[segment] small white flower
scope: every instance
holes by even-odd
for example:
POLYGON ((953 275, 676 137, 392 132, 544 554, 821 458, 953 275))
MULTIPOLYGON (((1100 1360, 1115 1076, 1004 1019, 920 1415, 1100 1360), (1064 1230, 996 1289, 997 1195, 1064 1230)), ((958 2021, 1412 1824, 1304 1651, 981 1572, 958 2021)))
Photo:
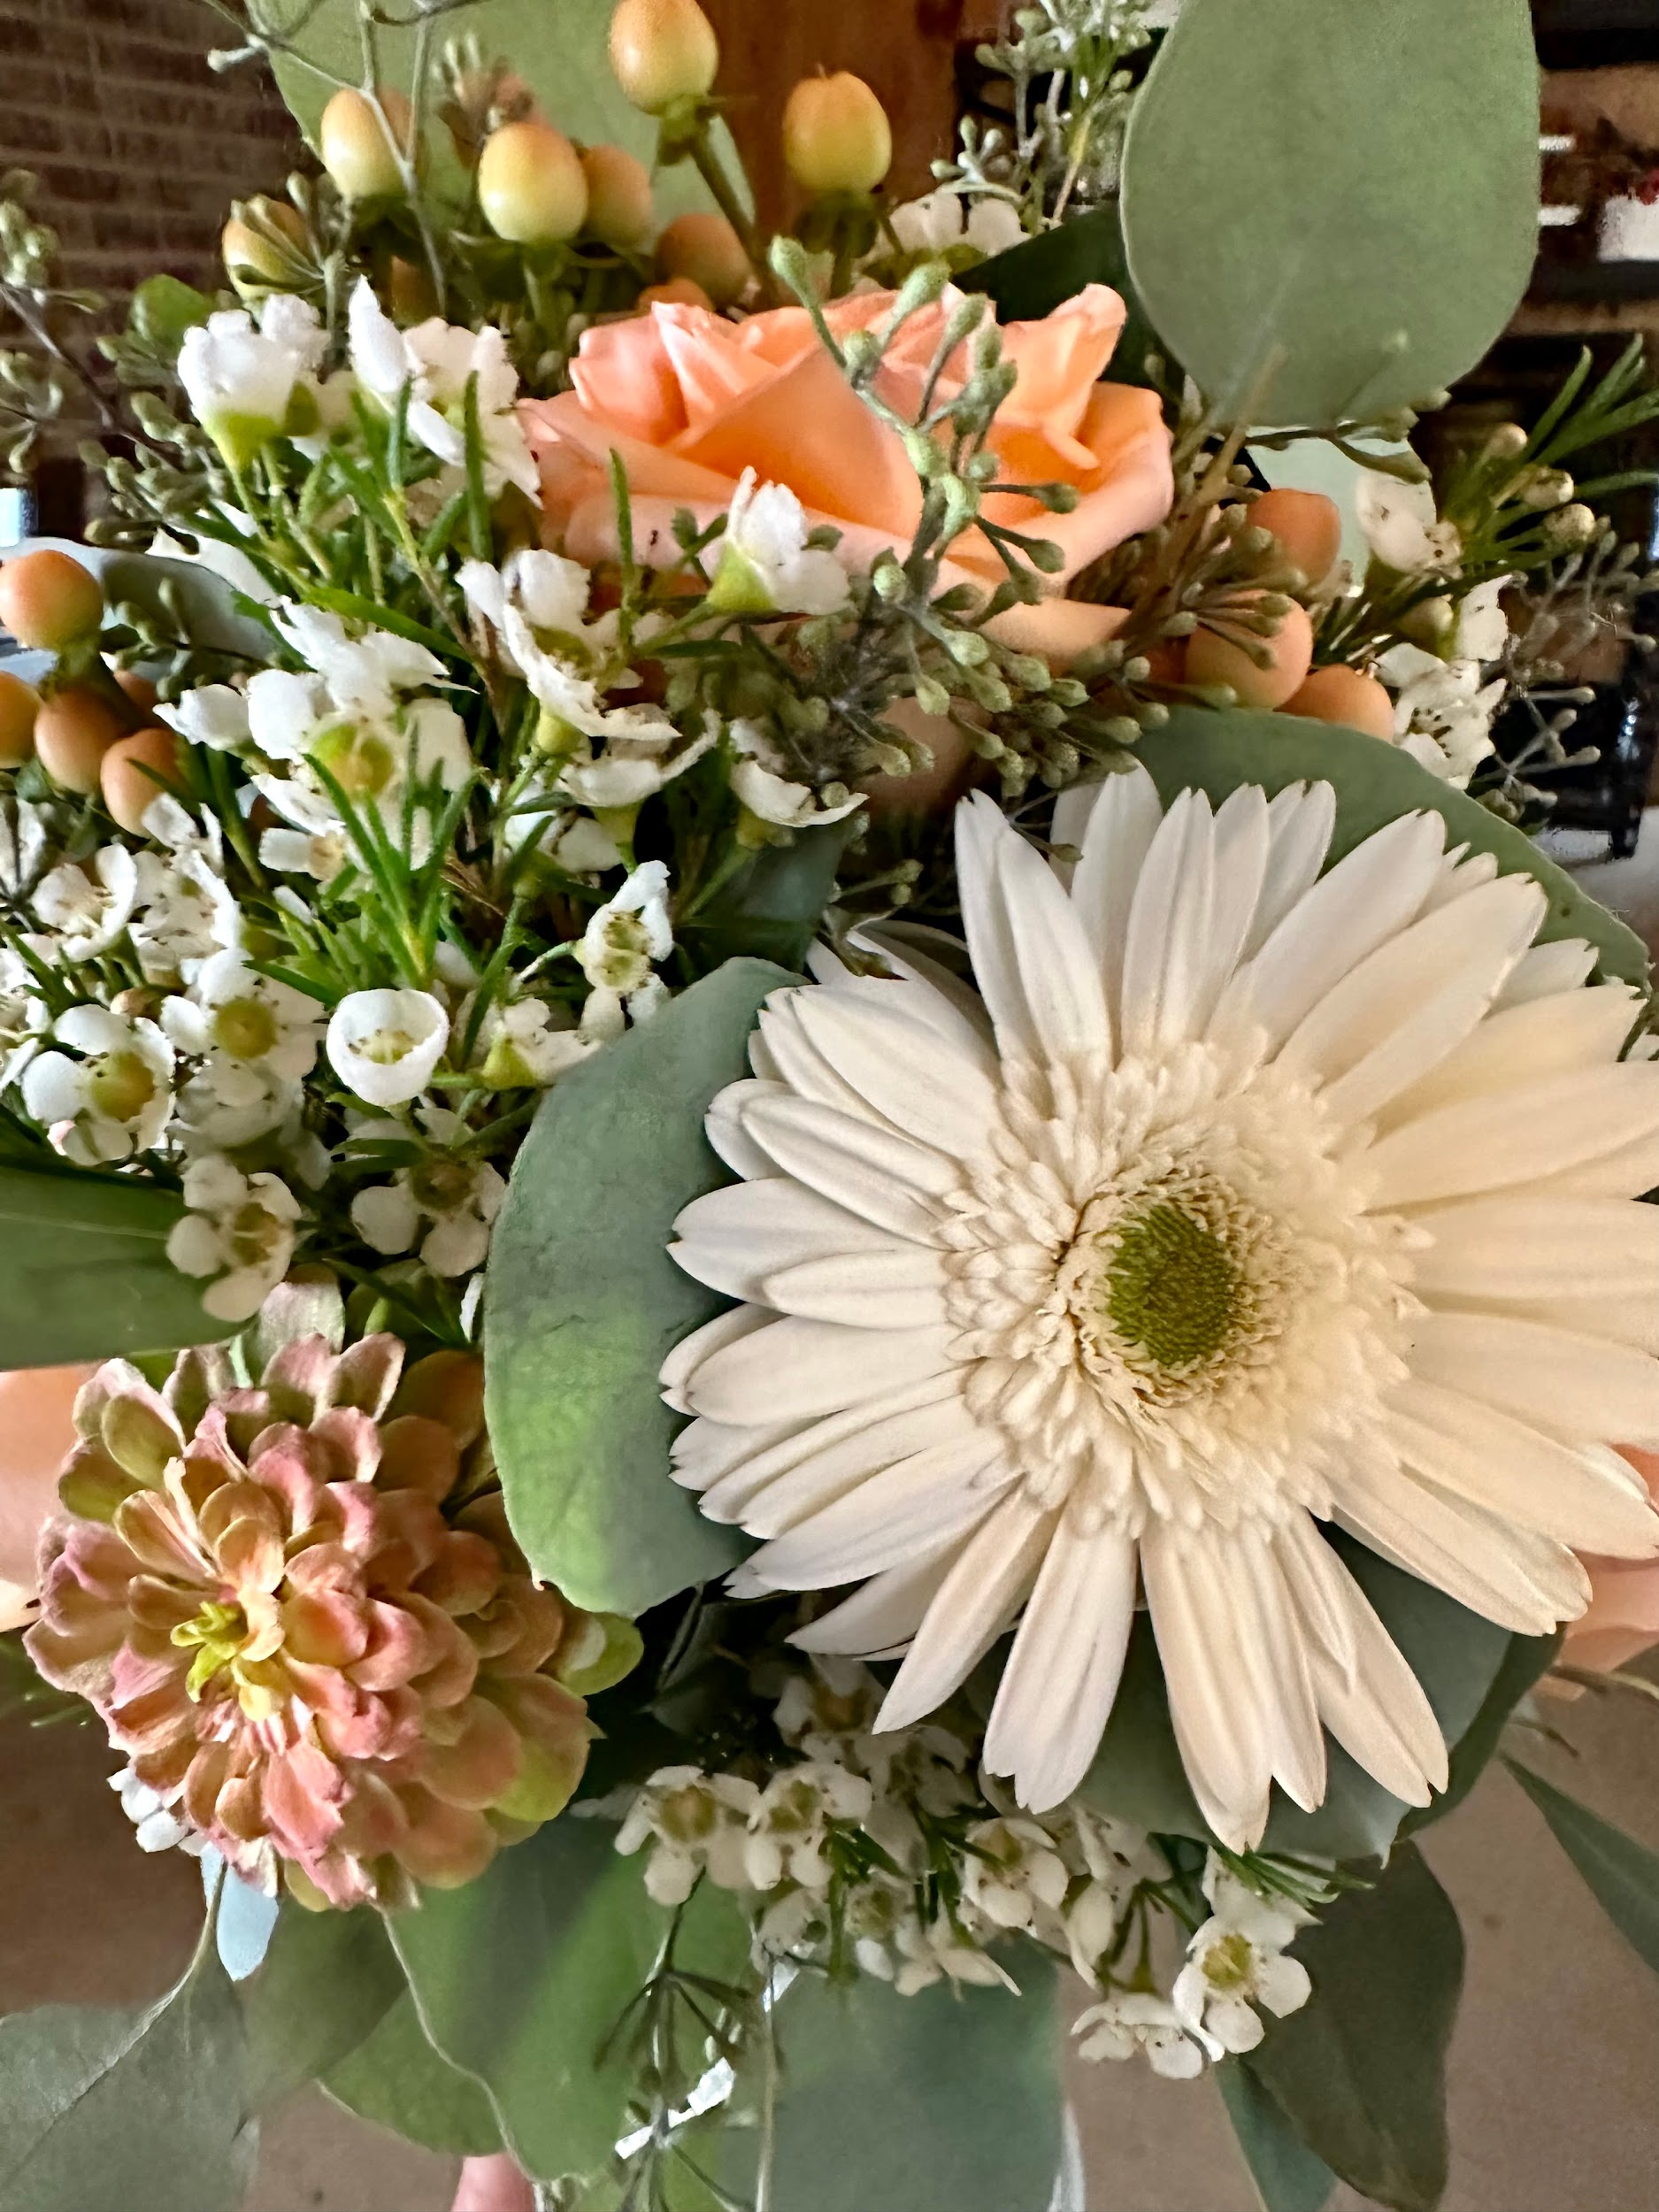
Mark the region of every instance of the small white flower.
POLYGON ((834 612, 846 604, 850 591, 847 573, 833 551, 807 545, 808 525, 799 497, 787 486, 775 482, 760 483, 754 468, 747 468, 733 494, 707 604, 716 612, 735 614, 797 613, 818 616, 834 612))
POLYGON ((855 791, 838 797, 846 788, 834 784, 819 790, 787 776, 788 761, 766 727, 746 718, 732 721, 727 731, 737 757, 730 774, 733 791, 745 809, 762 821, 794 829, 830 824, 845 818, 864 803, 864 794, 855 791))
POLYGON ((202 1299, 205 1310, 216 1318, 236 1324, 251 1318, 287 1273, 294 1250, 300 1205, 280 1179, 268 1171, 246 1176, 224 1156, 210 1156, 193 1163, 183 1177, 183 1195, 188 1210, 173 1228, 167 1243, 168 1259, 180 1272, 194 1277, 216 1277, 202 1299))
POLYGON ((1355 498, 1360 526, 1373 555, 1382 565, 1403 575, 1455 573, 1462 553, 1462 538, 1455 524, 1439 518, 1432 486, 1428 483, 1404 483, 1386 473, 1368 471, 1361 474, 1355 498))
POLYGON ((273 829, 262 833, 258 855, 262 864, 275 873, 309 876, 319 883, 329 883, 345 865, 349 856, 345 833, 334 824, 315 830, 273 829))
POLYGON ((480 1040, 482 1080, 493 1088, 546 1087, 598 1048, 598 1041, 576 1027, 556 1027, 553 1009, 542 1000, 525 999, 493 1010, 482 1025, 480 1040))
POLYGON ((380 988, 349 994, 336 1007, 326 1029, 326 1050, 331 1065, 346 1087, 371 1104, 384 1107, 404 1103, 418 1096, 429 1081, 444 1051, 449 1033, 449 1018, 441 1002, 428 993, 416 990, 380 988))
POLYGON ((703 1873, 718 1887, 739 1891, 749 1886, 747 1870, 748 1820, 760 1796, 755 1785, 733 1775, 706 1774, 692 1765, 660 1769, 641 1786, 623 1822, 615 1843, 618 1852, 630 1856, 649 1839, 656 1844, 644 1877, 647 1891, 657 1902, 670 1906, 684 1902, 703 1873))
POLYGON ((134 855, 123 846, 111 845, 102 849, 92 860, 90 874, 84 865, 65 863, 50 870, 36 887, 33 900, 34 914, 46 936, 30 947, 53 961, 73 964, 94 959, 109 951, 126 932, 138 897, 138 876, 134 855))
POLYGON ((649 1018, 667 991, 652 969, 672 951, 674 941, 668 907, 668 872, 664 862, 650 861, 635 869, 613 897, 593 912, 576 954, 592 989, 582 1026, 599 1037, 620 1033, 625 1012, 635 1021, 649 1018))
POLYGON ((23 957, 10 947, 0 947, 0 1089, 16 1081, 50 1024, 47 1007, 38 995, 38 982, 23 957))
POLYGON ((987 257, 1021 244, 1025 234, 1016 209, 1007 201, 994 196, 976 195, 967 200, 946 185, 891 211, 892 230, 906 252, 943 253, 964 242, 987 257))
POLYGON ((16 801, 0 810, 0 887, 15 897, 23 895, 40 872, 51 844, 50 823, 45 810, 27 801, 16 801))
POLYGON ((1005 1968, 977 1943, 964 1939, 964 1932, 942 1916, 929 1925, 913 1917, 899 1923, 894 1944, 900 1959, 893 1979, 900 1995, 913 1995, 943 1979, 967 1986, 1001 1986, 1018 1995, 1018 1984, 1005 1968))
POLYGON ((227 684, 211 684, 187 693, 173 705, 158 704, 154 710, 158 719, 170 726, 188 741, 216 750, 230 750, 248 742, 250 733, 248 699, 243 693, 227 684))
POLYGON ((1113 1992, 1099 2003, 1088 2008, 1075 2020, 1072 2033, 1079 2038, 1079 2055, 1087 2061, 1125 2061, 1141 2051, 1156 2074, 1172 2079, 1191 2079, 1203 2071, 1207 2051, 1187 2033, 1169 2001, 1149 1992, 1113 1992))
POLYGON ((1053 1914, 1064 1901, 1071 1878, 1048 1834, 1034 1821, 1016 1817, 979 1822, 968 1832, 963 1883, 963 1897, 999 1930, 1030 1930, 1042 1909, 1053 1914))
POLYGON ((411 388, 406 421, 411 437, 446 465, 457 470, 465 466, 465 409, 468 380, 476 376, 476 412, 483 447, 486 492, 493 500, 510 481, 533 499, 539 495, 539 473, 514 408, 518 385, 501 330, 488 325, 477 332, 433 318, 402 332, 381 310, 367 279, 360 279, 349 306, 350 365, 361 387, 390 411, 406 385, 411 388))
POLYGON ((175 1847, 198 1857, 210 1847, 204 1836, 193 1831, 171 1810, 169 1801, 139 1778, 129 1764, 109 1778, 109 1786, 119 1794, 122 1809, 134 1825, 138 1847, 148 1854, 175 1847))
MULTIPOLYGON (((352 1199, 349 1216, 360 1236, 377 1251, 389 1255, 408 1252, 419 1240, 420 1262, 435 1276, 452 1279, 481 1266, 488 1256, 492 1225, 506 1196, 506 1181, 488 1162, 463 1160, 435 1148, 416 1164, 399 1171, 391 1183, 362 1187, 352 1199)), ((427 1133, 438 1147, 457 1142, 465 1131, 461 1118, 442 1109, 427 1109, 423 1116, 427 1133)), ((374 1124, 358 1135, 389 1133, 402 1138, 407 1133, 396 1123, 385 1130, 374 1124)))
POLYGON ((1503 654, 1510 632, 1501 598, 1513 580, 1508 574, 1486 580, 1466 594, 1458 604, 1456 626, 1450 657, 1483 664, 1495 661, 1503 654))
POLYGON ((861 1821, 871 1809, 872 1792, 870 1781, 832 1762, 810 1762, 777 1771, 761 1793, 749 1816, 745 1864, 750 1887, 767 1892, 786 1879, 814 1891, 826 1888, 833 1872, 823 1849, 832 1824, 861 1821))
POLYGON ((203 964, 216 955, 233 952, 241 942, 242 916, 234 897, 214 864, 208 841, 177 862, 152 850, 141 850, 135 856, 138 898, 129 930, 145 981, 153 985, 173 986, 194 978, 203 964))
POLYGON ((129 1019, 100 1006, 84 1005, 66 1010, 53 1025, 52 1037, 81 1057, 57 1051, 44 1051, 31 1060, 21 1077, 25 1110, 46 1128, 55 1148, 78 1165, 91 1165, 125 1160, 156 1145, 172 1117, 173 1052, 159 1027, 147 1019, 129 1019))
POLYGON ((223 1062, 264 1070, 288 1082, 305 1078, 313 1068, 325 1019, 315 1002, 288 986, 256 972, 234 951, 217 954, 204 962, 188 997, 169 998, 162 1010, 162 1025, 180 1051, 208 1061, 215 1069, 223 1062))
POLYGON ((398 694, 446 678, 445 664, 424 646, 388 631, 371 629, 353 637, 342 618, 330 611, 299 603, 280 603, 272 611, 273 625, 289 647, 322 679, 331 698, 342 710, 381 718, 392 713, 398 694))
POLYGON ((273 294, 264 304, 258 327, 246 310, 220 311, 186 332, 178 359, 178 373, 196 419, 234 465, 243 465, 281 432, 297 383, 317 366, 325 342, 315 310, 303 301, 273 294))
POLYGON ((1286 1901, 1264 1900, 1217 1864, 1212 1856, 1204 1884, 1216 1912, 1194 1935, 1171 1994, 1172 2008, 1187 2031, 1219 2053, 1242 2053, 1256 2047, 1265 2032, 1255 2004, 1280 2017, 1306 2004, 1312 1987, 1306 1967, 1284 1953, 1311 1916, 1286 1901))
POLYGON ((1508 690, 1502 677, 1483 684, 1481 662, 1472 659, 1443 660, 1414 645, 1403 643, 1392 648, 1378 663, 1378 672, 1395 691, 1395 743, 1442 780, 1460 788, 1466 787, 1473 772, 1492 748, 1492 726, 1508 690))

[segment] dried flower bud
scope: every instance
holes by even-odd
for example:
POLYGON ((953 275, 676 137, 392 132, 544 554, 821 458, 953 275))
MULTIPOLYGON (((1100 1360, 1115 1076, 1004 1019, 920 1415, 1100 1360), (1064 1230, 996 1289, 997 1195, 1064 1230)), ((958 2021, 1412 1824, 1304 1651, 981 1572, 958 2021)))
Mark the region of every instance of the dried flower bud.
POLYGON ((342 195, 350 201, 391 196, 402 190, 403 178, 398 155, 409 157, 412 145, 413 119, 408 101, 394 88, 380 87, 375 92, 380 109, 360 91, 344 88, 333 96, 323 111, 319 131, 319 151, 324 167, 342 195))
POLYGON ((715 31, 696 0, 620 0, 611 20, 609 50, 613 73, 630 103, 648 114, 659 115, 678 102, 704 98, 711 88, 718 67, 719 50, 715 31))
POLYGON ((1599 518, 1588 505, 1579 503, 1563 507, 1551 516, 1547 526, 1551 543, 1565 549, 1576 549, 1586 545, 1594 538, 1600 526, 1599 518))
POLYGON ((588 213, 588 188, 583 166, 568 138, 550 125, 538 119, 524 119, 503 125, 491 134, 483 146, 477 173, 479 200, 486 219, 498 236, 525 246, 551 244, 571 238, 580 229, 588 213))
POLYGON ((220 236, 220 252, 227 272, 239 292, 287 288, 303 273, 311 240, 303 218, 291 204, 260 195, 247 203, 236 203, 220 236))
POLYGON ((870 193, 881 182, 890 166, 893 149, 889 122, 879 99, 863 80, 845 70, 835 74, 801 80, 790 92, 782 121, 785 161, 796 181, 810 193, 870 193))

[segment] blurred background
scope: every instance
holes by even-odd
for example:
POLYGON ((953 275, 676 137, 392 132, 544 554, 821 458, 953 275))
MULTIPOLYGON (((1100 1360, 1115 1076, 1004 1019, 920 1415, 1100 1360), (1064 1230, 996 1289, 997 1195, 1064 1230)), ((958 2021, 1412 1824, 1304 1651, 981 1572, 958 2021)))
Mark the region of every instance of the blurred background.
MULTIPOLYGON (((1623 1947, 1507 1777, 1493 1771, 1458 1818, 1430 1832, 1426 1853, 1464 1909, 1470 1971, 1452 2067, 1453 2177, 1444 2212, 1649 2212, 1659 2204, 1659 1985, 1623 1947)), ((158 269, 211 290, 222 282, 218 242, 230 198, 279 189, 303 151, 273 85, 251 70, 214 75, 205 53, 225 33, 206 0, 0 0, 0 171, 26 167, 40 179, 35 210, 62 241, 65 280, 114 296, 158 269)), ((1659 365, 1659 0, 1535 0, 1543 88, 1545 185, 1536 280, 1509 332, 1455 395, 1437 435, 1487 418, 1529 419, 1586 342, 1605 367, 1634 334, 1659 365)), ((201 1921, 196 1863, 171 1853, 135 1864, 131 1830, 104 1781, 111 1763, 96 1729, 60 1724, 42 1735, 15 1715, 0 1722, 0 2012, 50 2001, 134 2002, 161 1991, 184 1963, 201 1921)), ((999 24, 990 0, 704 0, 726 50, 723 79, 738 95, 730 117, 766 218, 787 211, 776 121, 789 87, 809 70, 851 68, 873 85, 893 121, 896 197, 928 189, 930 161, 950 150, 957 119, 987 97, 975 49, 999 24)), ((1574 740, 1594 744, 1599 758, 1561 778, 1550 847, 1659 948, 1659 818, 1653 764, 1659 730, 1659 664, 1618 649, 1574 672, 1596 693, 1574 740)), ((1213 2088, 1158 2082, 1141 2070, 1096 2066, 1073 2078, 1093 2212, 1248 2212, 1253 2199, 1213 2088)), ((454 2166, 378 2132, 308 2091, 268 2128, 251 2212, 442 2212, 454 2185, 454 2166)), ((1659 1839, 1659 1705, 1632 1693, 1549 1707, 1535 1760, 1567 1785, 1582 1758, 1597 1809, 1651 1840, 1659 1839)), ((100 427, 100 394, 87 387, 40 451, 26 491, 1 495, 0 535, 81 534, 91 491, 76 442, 100 427)), ((1659 509, 1643 490, 1627 495, 1620 529, 1659 557, 1659 509)), ((0 346, 25 337, 0 292, 0 346)), ((1659 461, 1650 444, 1607 459, 1619 468, 1659 461)))

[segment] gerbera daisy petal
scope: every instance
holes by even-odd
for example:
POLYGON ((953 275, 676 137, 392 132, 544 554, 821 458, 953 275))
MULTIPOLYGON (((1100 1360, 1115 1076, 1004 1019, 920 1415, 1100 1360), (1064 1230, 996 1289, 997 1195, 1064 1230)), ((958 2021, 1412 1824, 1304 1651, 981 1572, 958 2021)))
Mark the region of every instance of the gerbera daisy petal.
POLYGON ((716 1317, 680 1341, 666 1357, 659 1374, 662 1397, 672 1410, 687 1415, 694 1409, 687 1394, 691 1380, 705 1358, 721 1348, 769 1325, 775 1317, 763 1309, 739 1305, 716 1317))
POLYGON ((1444 830, 1437 816, 1409 816, 1392 823, 1347 856, 1296 902, 1253 960, 1236 972, 1217 1008, 1212 1032, 1232 1035, 1259 1026, 1275 1048, 1352 967, 1416 918, 1433 882, 1443 849, 1444 830))
POLYGON ((1412 1365, 1415 1377, 1475 1398, 1563 1440, 1585 1437, 1602 1427, 1628 1443, 1650 1448, 1659 1445, 1659 1363, 1627 1345, 1529 1319, 1494 1313, 1440 1310, 1424 1316, 1414 1333, 1412 1365))
POLYGON ((987 1496, 1014 1479, 995 1440, 971 1435, 928 1447, 873 1474, 762 1548, 745 1563, 751 1573, 774 1589, 830 1589, 903 1563, 945 1537, 964 1531, 983 1516, 987 1496))
MULTIPOLYGON (((905 1406, 868 1425, 834 1437, 757 1477, 752 1465, 726 1487, 743 1489, 745 1525, 757 1536, 775 1539, 919 1453, 953 1443, 970 1445, 982 1439, 957 1397, 905 1406)), ((820 1423, 814 1433, 821 1436, 832 1425, 820 1423)))
POLYGON ((1087 807, 1072 804, 1085 795, 1064 794, 1056 811, 1056 841, 1079 846, 1081 854, 1071 886, 1071 901, 1094 955, 1115 1030, 1120 1018, 1120 987, 1128 919, 1144 860, 1163 818, 1156 786, 1146 771, 1138 764, 1091 789, 1087 807))
POLYGON ((954 1539, 910 1562, 871 1578, 855 1594, 788 1638, 797 1648, 823 1655, 872 1658, 887 1655, 910 1642, 951 1566, 960 1547, 954 1539))
POLYGON ((1202 793, 1187 791, 1177 797, 1151 843, 1135 892, 1125 933, 1119 1024, 1122 1054, 1145 1058, 1194 1034, 1208 979, 1208 954, 1214 933, 1216 887, 1215 824, 1208 801, 1202 793))
POLYGON ((1367 1119, 1446 1058, 1482 1020, 1503 980, 1530 941, 1545 909, 1542 893, 1529 879, 1510 877, 1417 922, 1364 959, 1306 1015, 1278 1056, 1278 1066, 1329 1086, 1329 1110, 1349 1122, 1367 1119))
POLYGON ((787 1097, 792 1095, 783 1085, 753 1079, 728 1086, 714 1101, 706 1115, 704 1125, 710 1144, 722 1162, 744 1179, 762 1179, 781 1172, 743 1126, 744 1108, 762 1096, 787 1097))
MULTIPOLYGON (((1659 1083, 1646 1065, 1622 1064, 1594 1068, 1517 1085, 1504 1094, 1502 1114, 1495 1116, 1488 1095, 1457 1100, 1386 1133, 1367 1154, 1374 1207, 1403 1207, 1543 1180, 1558 1189, 1571 1169, 1591 1171, 1628 1151, 1635 1157, 1659 1133, 1659 1083)), ((1622 1194, 1635 1196, 1644 1186, 1639 1184, 1622 1194)))
POLYGON ((1394 1565, 1430 1584, 1476 1613, 1517 1633, 1540 1636, 1584 1609, 1589 1581, 1575 1554, 1548 1538, 1512 1526, 1503 1517, 1441 1490, 1436 1484, 1406 1471, 1386 1486, 1360 1477, 1345 1488, 1338 1516, 1340 1525, 1394 1565))
POLYGON ((984 1760, 991 1773, 1014 1776, 1021 1801, 1039 1812, 1060 1802, 1078 1786, 1092 1763, 1118 1692, 1133 1618, 1137 1583, 1136 1547, 1125 1534, 1108 1529, 1082 1530, 1074 1517, 1064 1517, 1047 1550, 1027 1609, 1010 1649, 986 1733, 984 1760), (1056 1712, 1064 1717, 1060 1729, 1051 1724, 1056 1712))
POLYGON ((1642 1486, 1615 1452, 1589 1446, 1576 1450, 1508 1413, 1415 1376, 1394 1393, 1394 1431, 1403 1461, 1454 1494, 1505 1515, 1537 1532, 1583 1549, 1620 1557, 1648 1557, 1659 1550, 1659 1521, 1642 1486))
POLYGON ((1269 1811, 1271 1770, 1265 1714, 1257 1703, 1249 1647, 1240 1630, 1229 1546, 1210 1533, 1162 1525, 1148 1531, 1141 1542, 1142 1574, 1169 1695, 1171 1719, 1188 1777, 1204 1817, 1222 1842, 1233 1849, 1248 1849, 1260 1840, 1269 1811))
POLYGON ((935 1709, 958 1688, 1026 1601, 1058 1519, 1056 1512, 1041 1509, 1024 1488, 1004 1493, 957 1552, 916 1631, 912 1644, 883 1702, 877 1726, 883 1731, 906 1727, 935 1709))
POLYGON ((1512 973, 1499 998, 1498 1008, 1500 1011, 1539 998, 1568 994, 1584 985, 1596 966, 1595 949, 1584 940, 1558 940, 1532 948, 1512 973))
POLYGON ((1256 953, 1288 912, 1312 887, 1323 870, 1335 826, 1335 794, 1329 783, 1288 785, 1273 797, 1268 806, 1269 854, 1256 909, 1242 949, 1247 960, 1256 953))
POLYGON ((1324 1725, 1358 1763, 1405 1804, 1423 1806, 1448 1782, 1448 1754, 1439 1724, 1424 1690, 1357 1585, 1343 1571, 1357 1659, 1351 1673, 1344 1673, 1317 1647, 1310 1654, 1315 1692, 1324 1725))
POLYGON ((1636 1295, 1659 1299, 1659 1208, 1635 1206, 1622 1199, 1540 1198, 1530 1194, 1471 1200, 1415 1216, 1416 1224, 1432 1240, 1416 1259, 1414 1280, 1421 1295, 1471 1301, 1548 1298, 1553 1294, 1600 1298, 1636 1295))
POLYGON ((924 1381, 949 1365, 946 1331, 933 1328, 879 1336, 829 1323, 788 1317, 718 1347, 703 1359, 684 1386, 690 1409, 724 1422, 750 1417, 758 1394, 767 1397, 774 1420, 805 1419, 841 1410, 910 1383, 924 1381))
POLYGON ((1390 1102, 1379 1125, 1386 1129, 1459 1100, 1506 1091, 1517 1082, 1616 1062, 1641 1009, 1640 995, 1624 985, 1612 984, 1576 990, 1497 1010, 1433 1069, 1390 1102))
POLYGON ((856 1251, 877 1253, 906 1249, 900 1239, 800 1184, 788 1183, 774 1193, 764 1181, 726 1186, 705 1194, 683 1210, 673 1224, 677 1242, 669 1248, 680 1265, 697 1280, 733 1296, 768 1303, 761 1286, 772 1273, 810 1262, 856 1251))
POLYGON ((864 1328, 899 1328, 946 1323, 945 1279, 940 1256, 920 1246, 895 1241, 881 1248, 849 1251, 791 1265, 765 1277, 760 1287, 766 1302, 784 1311, 864 1328))
POLYGON ((1319 1526, 1334 1522, 1396 1565, 1506 1628, 1540 1635, 1583 1609, 1589 1586, 1576 1551, 1643 1558, 1659 1551, 1659 1517, 1613 1442, 1659 1438, 1659 1216, 1632 1202, 1659 1181, 1659 1064, 1619 1058, 1637 1002, 1621 986, 1586 987, 1586 949, 1531 946, 1546 906, 1533 881, 1446 841, 1438 814, 1395 821, 1320 875, 1335 816, 1328 789, 1179 795, 1166 813, 1139 769, 1056 810, 1056 841, 1081 845, 1069 893, 988 801, 959 813, 962 893, 984 1016, 922 975, 872 979, 825 958, 818 982, 772 995, 745 1082, 716 1104, 712 1124, 746 1183, 695 1202, 679 1225, 687 1266, 750 1302, 677 1351, 665 1373, 674 1402, 698 1417, 673 1447, 678 1478, 761 1542, 734 1590, 859 1588, 800 1634, 810 1649, 905 1653, 882 1722, 903 1726, 946 1700, 1003 1630, 1018 1625, 987 1745, 1027 1803, 1056 1801, 1086 1772, 1114 1697, 1138 1567, 1152 1616, 1181 1755, 1205 1819, 1234 1847, 1260 1839, 1274 1785, 1310 1808, 1325 1791, 1327 1731, 1392 1792, 1417 1802, 1445 1779, 1445 1749, 1426 1698, 1319 1526))
POLYGON ((941 1037, 910 1019, 899 999, 906 986, 893 984, 891 1003, 873 1004, 834 991, 803 990, 797 1016, 810 1041, 858 1099, 903 1133, 940 1148, 958 1152, 976 1147, 996 1110, 996 1092, 975 1057, 951 1050, 941 1037))

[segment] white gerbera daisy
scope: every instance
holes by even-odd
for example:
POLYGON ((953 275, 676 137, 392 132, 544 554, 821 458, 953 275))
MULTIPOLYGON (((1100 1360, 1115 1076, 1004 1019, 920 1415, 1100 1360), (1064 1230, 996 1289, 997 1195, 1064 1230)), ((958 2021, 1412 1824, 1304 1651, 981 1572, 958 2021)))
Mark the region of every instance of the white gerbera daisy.
POLYGON ((1645 1557, 1659 1548, 1659 1518, 1611 1442, 1659 1439, 1659 1210, 1629 1202, 1659 1181, 1659 1065, 1619 1061, 1640 1002, 1624 985, 1586 987, 1588 947, 1532 944, 1547 904, 1533 879, 1447 854, 1438 814, 1401 818, 1322 874, 1335 815, 1329 787, 1237 790, 1218 811, 1188 791, 1165 814, 1140 770, 1064 802, 1056 835, 1083 850, 1070 892, 987 799, 957 812, 960 894, 980 999, 940 972, 897 958, 898 980, 833 973, 771 997, 750 1048, 755 1075, 714 1102, 710 1139, 742 1179, 685 1210, 674 1255, 695 1278, 744 1302, 678 1347, 664 1371, 671 1402, 698 1417, 677 1440, 676 1471, 710 1515, 764 1540, 735 1579, 746 1593, 861 1587, 796 1637, 816 1653, 905 1655, 880 1717, 893 1729, 935 1709, 1018 1619, 985 1744, 987 1763, 1035 1810, 1063 1801, 1087 1772, 1115 1699, 1139 1587, 1151 1610, 1182 1756, 1205 1818, 1235 1848, 1261 1838, 1274 1779, 1304 1809, 1324 1800, 1327 1731, 1397 1797, 1420 1804, 1446 1780, 1446 1749, 1424 1692, 1320 1529, 1332 1522, 1493 1621, 1536 1635, 1583 1609, 1588 1585, 1575 1550, 1645 1557))

